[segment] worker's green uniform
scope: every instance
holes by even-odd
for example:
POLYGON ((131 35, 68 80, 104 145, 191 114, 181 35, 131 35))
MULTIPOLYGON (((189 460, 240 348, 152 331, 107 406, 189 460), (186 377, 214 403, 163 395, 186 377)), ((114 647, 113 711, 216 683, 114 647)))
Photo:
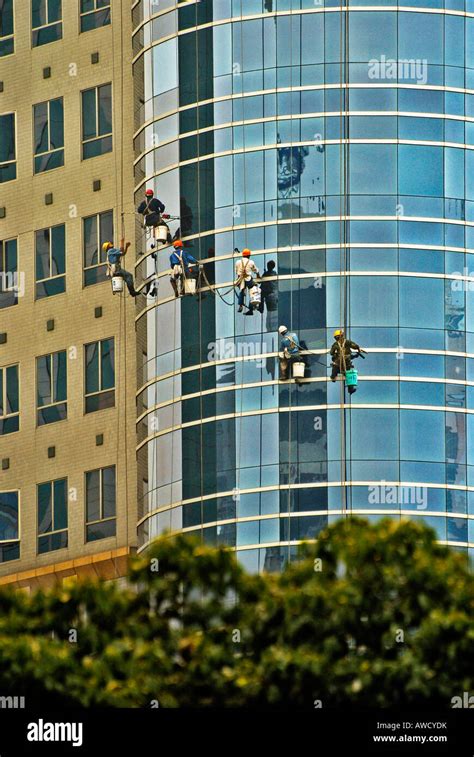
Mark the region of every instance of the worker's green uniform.
POLYGON ((339 373, 345 373, 345 371, 352 369, 353 365, 351 359, 351 351, 359 352, 362 350, 358 344, 348 339, 344 339, 342 346, 340 341, 335 340, 330 350, 330 354, 332 359, 332 365, 331 380, 335 381, 339 373))

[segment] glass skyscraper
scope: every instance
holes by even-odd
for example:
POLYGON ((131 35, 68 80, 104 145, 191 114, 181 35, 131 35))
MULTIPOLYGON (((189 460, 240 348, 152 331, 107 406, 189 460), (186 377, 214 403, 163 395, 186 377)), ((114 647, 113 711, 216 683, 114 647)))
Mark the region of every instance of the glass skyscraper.
POLYGON ((423 520, 435 529, 440 541, 465 551, 474 544, 474 367, 474 0, 408 0, 403 8, 387 0, 371 6, 358 0, 346 7, 333 0, 208 0, 181 2, 141 0, 134 5, 135 153, 136 206, 150 187, 179 221, 184 245, 202 262, 206 277, 200 297, 175 298, 169 282, 169 248, 155 252, 138 224, 137 280, 159 271, 159 293, 137 312, 138 382, 139 546, 168 529, 198 533, 205 543, 233 546, 251 570, 277 570, 295 555, 298 541, 314 537, 333 520, 358 514, 373 520, 387 515, 423 520), (369 352, 360 370, 358 392, 350 397, 341 382, 330 383, 328 350, 339 327, 369 352), (266 272, 264 313, 238 314, 233 286, 235 262, 245 246, 261 272, 266 272), (278 380, 279 324, 296 331, 306 352, 306 374, 302 384, 278 380))

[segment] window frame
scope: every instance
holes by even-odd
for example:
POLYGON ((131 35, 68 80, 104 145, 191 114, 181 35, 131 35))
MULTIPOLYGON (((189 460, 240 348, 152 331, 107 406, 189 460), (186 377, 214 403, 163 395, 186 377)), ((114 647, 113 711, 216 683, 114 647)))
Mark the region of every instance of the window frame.
POLYGON ((15 5, 14 0, 12 0, 12 22, 13 30, 11 34, 0 36, 0 45, 5 42, 11 39, 13 42, 13 50, 10 52, 2 55, 0 51, 0 58, 4 58, 14 54, 15 52, 15 5))
MULTIPOLYGON (((60 0, 61 4, 61 18, 57 21, 50 22, 34 27, 33 24, 33 0, 30 0, 30 18, 31 40, 31 47, 33 48, 41 47, 46 44, 51 44, 55 42, 63 40, 63 7, 62 0, 60 0), (36 32, 59 25, 61 33, 57 39, 46 42, 42 42, 39 44, 34 42, 34 36, 36 32)), ((44 0, 47 18, 49 19, 49 0, 44 0)))
POLYGON ((78 6, 79 16, 79 32, 80 34, 84 33, 109 26, 112 24, 112 4, 111 0, 108 0, 108 5, 101 7, 97 7, 97 0, 93 0, 94 4, 94 9, 89 11, 81 11, 81 0, 79 0, 78 6), (107 24, 103 24, 99 26, 95 26, 89 29, 83 29, 82 27, 83 19, 97 14, 108 9, 109 11, 109 20, 107 24))
POLYGON ((83 353, 84 357, 84 415, 103 410, 115 408, 116 396, 116 366, 115 343, 115 337, 106 337, 90 342, 84 343, 83 353), (98 364, 98 381, 99 387, 102 387, 102 359, 103 343, 111 341, 113 345, 113 369, 114 383, 112 387, 104 388, 99 388, 97 391, 87 393, 87 372, 88 368, 87 359, 87 347, 94 345, 99 345, 98 364), (87 409, 87 400, 105 394, 109 392, 113 392, 113 403, 107 407, 90 410, 87 409))
POLYGON ((12 238, 0 239, 0 309, 5 309, 8 307, 12 307, 18 304, 18 280, 19 258, 19 241, 18 237, 10 237, 12 238), (6 246, 12 242, 16 242, 16 271, 7 270, 7 255, 6 246), (15 300, 12 304, 2 305, 2 296, 8 293, 13 293, 15 296, 15 300), (13 279, 11 286, 3 286, 5 279, 10 274, 14 274, 16 277, 16 281, 13 279))
POLYGON ((51 424, 67 420, 68 416, 68 384, 67 361, 67 350, 66 349, 40 355, 35 357, 35 393, 36 427, 50 426, 51 424), (66 386, 65 388, 66 400, 55 400, 53 396, 55 387, 54 384, 54 357, 64 353, 66 361, 65 363, 66 369, 66 386), (42 405, 38 405, 39 393, 39 375, 38 371, 40 359, 49 358, 49 368, 51 403, 42 405), (54 421, 39 423, 39 416, 43 411, 60 406, 65 405, 65 417, 54 421))
POLYGON ((81 158, 82 161, 87 160, 107 154, 113 151, 113 132, 114 114, 113 110, 114 106, 113 85, 112 81, 111 81, 81 90, 81 147, 82 145, 81 158), (104 87, 110 87, 111 113, 111 131, 103 134, 99 133, 99 114, 100 110, 99 103, 99 90, 104 87), (94 90, 95 98, 95 135, 84 139, 84 94, 94 90), (111 141, 111 148, 105 152, 101 152, 96 155, 90 155, 86 157, 84 153, 86 146, 98 141, 110 137, 111 141))
POLYGON ((33 116, 32 120, 33 132, 33 175, 38 175, 55 169, 64 167, 65 157, 64 134, 64 99, 62 95, 48 100, 33 104, 33 116), (47 120, 46 124, 47 128, 47 135, 48 149, 43 152, 35 152, 36 147, 35 146, 36 137, 35 132, 35 109, 42 105, 47 105, 47 120), (55 101, 61 101, 62 109, 62 113, 63 143, 61 147, 51 149, 51 103, 55 101), (44 159, 46 156, 50 156, 62 152, 62 165, 36 170, 36 158, 44 159))
MULTIPOLYGON (((115 526, 117 519, 117 468, 114 463, 113 465, 104 466, 99 468, 95 468, 84 473, 84 501, 85 505, 84 520, 84 537, 85 543, 91 543, 101 539, 88 539, 88 527, 110 522, 115 521, 115 526), (87 484, 88 474, 99 473, 99 506, 100 518, 95 520, 88 520, 88 507, 87 484), (114 516, 103 517, 104 509, 104 472, 111 469, 114 471, 114 516)), ((103 538, 112 538, 117 535, 115 530, 115 534, 108 536, 100 537, 103 538)))
POLYGON ((20 489, 0 489, 0 495, 7 494, 16 493, 18 506, 17 513, 17 531, 18 535, 16 539, 0 540, 0 566, 8 562, 12 562, 21 558, 21 493, 20 489), (19 552, 18 557, 12 558, 12 560, 5 560, 1 559, 2 555, 1 550, 4 545, 9 546, 14 544, 18 544, 19 552))
POLYGON ((20 365, 18 361, 17 363, 8 364, 4 366, 0 366, 0 373, 3 372, 2 383, 2 406, 6 411, 7 403, 7 395, 8 391, 7 376, 7 370, 11 368, 17 368, 18 399, 18 410, 12 413, 0 413, 0 438, 9 434, 10 433, 14 433, 20 430, 20 365), (18 428, 13 431, 5 433, 3 431, 3 422, 8 419, 14 418, 18 416, 18 428))
POLYGON ((102 250, 103 241, 108 241, 101 239, 101 217, 111 213, 112 227, 112 232, 111 239, 114 235, 115 223, 114 213, 113 209, 108 209, 97 213, 82 217, 82 256, 83 278, 83 289, 106 281, 105 268, 107 261, 107 255, 102 250), (95 232, 97 237, 98 253, 98 258, 104 257, 104 261, 96 264, 86 266, 85 261, 86 246, 85 222, 90 219, 95 219, 95 232), (95 270, 99 271, 100 267, 104 267, 103 279, 99 279, 95 282, 86 283, 86 272, 95 270))
POLYGON ((69 529, 68 496, 68 476, 39 483, 36 486, 36 543, 37 555, 47 554, 63 549, 67 549, 69 545, 69 529), (39 491, 41 486, 50 485, 50 490, 51 522, 52 526, 51 530, 40 533, 39 504, 39 491), (55 489, 54 484, 60 482, 65 482, 65 503, 64 501, 66 527, 57 529, 54 527, 55 515, 55 489), (44 551, 40 551, 40 539, 45 540, 57 534, 66 534, 66 544, 55 548, 50 548, 44 551))
POLYGON ((5 183, 12 181, 16 181, 18 179, 17 170, 17 146, 18 142, 17 123, 17 112, 15 111, 0 112, 0 118, 13 115, 13 119, 14 123, 13 127, 14 137, 14 152, 15 156, 13 160, 5 161, 4 162, 0 161, 0 184, 5 183), (16 165, 15 166, 15 177, 4 181, 1 180, 1 170, 6 167, 12 164, 16 165))
POLYGON ((35 230, 34 252, 35 254, 35 301, 46 299, 66 293, 66 262, 67 240, 67 227, 65 223, 63 223, 35 230), (52 262, 53 258, 52 253, 52 233, 53 229, 64 227, 64 273, 56 274, 40 279, 38 278, 37 263, 37 234, 47 231, 49 232, 49 269, 52 270, 52 262), (64 291, 51 294, 47 294, 43 296, 38 296, 38 286, 58 279, 64 279, 64 291))

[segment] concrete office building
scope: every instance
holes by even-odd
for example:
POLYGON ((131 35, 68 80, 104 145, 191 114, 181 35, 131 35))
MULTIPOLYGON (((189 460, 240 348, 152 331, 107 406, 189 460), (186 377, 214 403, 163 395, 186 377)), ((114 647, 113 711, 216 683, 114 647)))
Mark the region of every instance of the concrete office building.
MULTIPOLYGON (((131 58, 131 15, 128 3, 95 0, 5 0, 0 3, 0 538, 0 584, 33 587, 80 576, 97 575, 107 579, 120 577, 136 541, 135 411, 135 301, 128 296, 112 297, 101 243, 110 238, 119 243, 123 217, 126 235, 133 238, 133 108, 131 58)), ((125 267, 133 269, 134 250, 132 246, 125 267)))

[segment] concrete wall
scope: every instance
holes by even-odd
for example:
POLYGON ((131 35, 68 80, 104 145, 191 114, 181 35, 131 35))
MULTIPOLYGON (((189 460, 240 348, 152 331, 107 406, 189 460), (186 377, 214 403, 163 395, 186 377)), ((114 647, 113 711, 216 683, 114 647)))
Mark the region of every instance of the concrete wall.
POLYGON ((29 576, 54 575, 56 563, 70 564, 69 575, 80 571, 78 566, 109 562, 114 549, 123 556, 136 542, 135 389, 135 302, 127 294, 112 296, 109 282, 83 288, 82 217, 103 211, 114 209, 115 242, 119 242, 122 212, 127 236, 132 242, 124 267, 133 272, 135 256, 133 190, 133 106, 131 56, 131 15, 128 3, 112 2, 112 25, 79 34, 79 1, 63 0, 63 40, 31 49, 30 0, 15 1, 15 55, 0 59, 0 76, 4 89, 0 96, 0 113, 15 112, 17 120, 17 179, 0 185, 0 206, 6 206, 6 218, 0 220, 0 239, 19 238, 19 270, 26 274, 25 294, 16 306, 0 310, 0 332, 7 332, 8 342, 0 347, 0 367, 14 363, 20 364, 20 432, 0 437, 0 459, 10 458, 9 470, 0 470, 0 491, 20 489, 21 559, 0 565, 0 580, 25 584, 29 576), (77 489, 77 501, 69 501, 69 548, 37 556, 37 483, 68 476, 68 486, 77 489), (117 536, 85 544, 84 471, 110 465, 117 465, 117 536), (114 116, 114 150, 109 154, 81 161, 81 90, 112 81, 114 116), (36 427, 35 356, 68 349, 68 420, 36 427), (116 407, 84 415, 84 343, 114 336, 116 351, 116 407), (60 96, 64 98, 65 140, 65 166, 33 176, 33 105, 60 96), (34 230, 62 223, 66 224, 66 293, 35 301, 34 230), (56 457, 48 460, 47 447, 56 446, 56 457), (55 319, 54 331, 46 331, 46 320, 55 319), (46 193, 53 193, 53 205, 44 205, 46 193), (96 434, 104 434, 104 446, 96 446, 96 434), (102 305, 103 317, 95 318, 94 307, 102 305), (91 53, 99 52, 99 63, 91 64, 91 53), (51 67, 51 78, 43 79, 43 68, 51 67), (99 178, 101 190, 94 192, 91 184, 99 178))

